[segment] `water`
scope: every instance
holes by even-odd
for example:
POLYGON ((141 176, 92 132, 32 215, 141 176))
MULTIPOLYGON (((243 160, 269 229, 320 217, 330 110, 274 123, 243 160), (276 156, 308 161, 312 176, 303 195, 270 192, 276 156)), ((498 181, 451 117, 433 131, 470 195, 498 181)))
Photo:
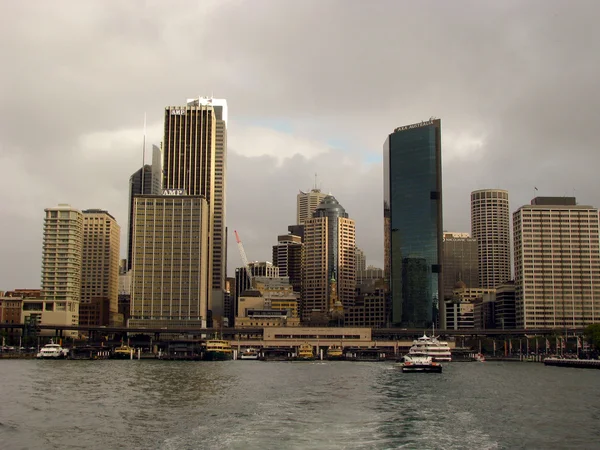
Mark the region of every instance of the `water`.
POLYGON ((535 363, 453 363, 445 365, 443 374, 403 374, 390 363, 322 362, 267 363, 252 361, 210 362, 114 361, 64 361, 0 360, 0 449, 7 449, 347 449, 594 449, 600 447, 600 371, 592 370, 548 367, 535 363))

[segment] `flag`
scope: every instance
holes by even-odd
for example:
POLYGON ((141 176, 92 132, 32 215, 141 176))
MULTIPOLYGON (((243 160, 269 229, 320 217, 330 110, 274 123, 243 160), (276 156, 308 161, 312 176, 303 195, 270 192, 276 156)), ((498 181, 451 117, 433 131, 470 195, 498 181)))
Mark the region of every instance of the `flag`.
POLYGON ((513 354, 512 353, 512 340, 509 339, 509 353, 513 354))
POLYGON ((546 348, 546 352, 548 352, 550 347, 550 343, 548 339, 546 338, 545 342, 546 348))
POLYGON ((580 349, 581 347, 581 341, 579 337, 577 337, 577 349, 580 349))
POLYGON ((497 341, 493 340, 493 351, 495 355, 496 349, 496 342, 497 341))

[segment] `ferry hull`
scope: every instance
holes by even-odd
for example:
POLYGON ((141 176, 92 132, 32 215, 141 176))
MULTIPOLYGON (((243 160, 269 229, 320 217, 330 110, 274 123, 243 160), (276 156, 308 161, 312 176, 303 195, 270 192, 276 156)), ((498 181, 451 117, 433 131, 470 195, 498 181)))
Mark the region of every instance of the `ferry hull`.
POLYGON ((424 373, 442 373, 442 366, 440 365, 435 366, 423 365, 415 365, 411 366, 402 366, 402 373, 415 373, 419 372, 424 373))
POLYGON ((230 352, 229 352, 208 351, 204 353, 204 358, 202 358, 206 361, 225 361, 232 360, 234 355, 230 352))

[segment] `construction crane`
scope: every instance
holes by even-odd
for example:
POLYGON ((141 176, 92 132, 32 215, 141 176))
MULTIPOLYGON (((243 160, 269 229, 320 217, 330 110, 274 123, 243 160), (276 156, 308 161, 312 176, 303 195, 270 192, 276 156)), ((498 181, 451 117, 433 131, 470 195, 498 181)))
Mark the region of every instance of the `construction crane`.
POLYGON ((234 230, 234 232, 236 239, 240 255, 246 271, 249 282, 250 287, 254 286, 253 285, 253 279, 250 266, 241 240, 236 230, 234 230))

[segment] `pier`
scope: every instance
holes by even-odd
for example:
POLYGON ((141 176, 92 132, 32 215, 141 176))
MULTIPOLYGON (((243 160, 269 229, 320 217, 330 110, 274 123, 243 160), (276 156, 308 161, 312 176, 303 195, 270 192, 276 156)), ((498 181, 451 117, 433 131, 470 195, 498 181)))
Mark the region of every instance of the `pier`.
POLYGON ((578 359, 549 358, 544 359, 544 364, 548 366, 566 367, 581 368, 596 369, 600 369, 600 360, 578 359))

